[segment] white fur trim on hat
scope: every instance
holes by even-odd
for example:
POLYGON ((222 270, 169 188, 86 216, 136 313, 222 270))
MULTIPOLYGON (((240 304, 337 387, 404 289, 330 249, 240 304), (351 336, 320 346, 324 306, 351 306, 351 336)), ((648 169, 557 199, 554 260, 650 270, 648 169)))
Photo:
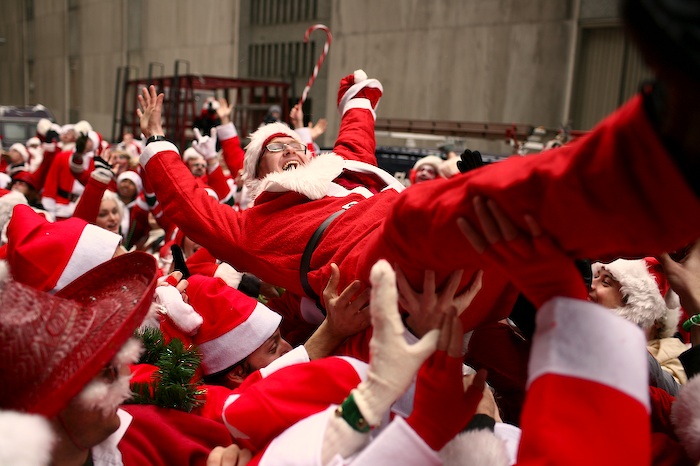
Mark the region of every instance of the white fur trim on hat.
POLYGON ((117 183, 119 183, 123 180, 129 180, 135 184, 138 193, 141 193, 143 189, 143 183, 141 177, 136 172, 132 171, 125 171, 120 174, 117 178, 117 183))
POLYGON ((18 152, 21 155, 24 162, 28 162, 29 154, 26 148, 23 144, 19 143, 15 143, 10 147, 10 151, 14 150, 18 152))
POLYGON ((257 168, 258 162, 263 153, 265 141, 271 136, 277 133, 283 134, 303 144, 303 142, 298 134, 287 125, 280 122, 276 122, 262 126, 256 131, 250 135, 250 141, 245 150, 243 179, 252 180, 257 178, 257 168))
POLYGON ((43 118, 42 117, 37 124, 37 133, 41 135, 41 136, 45 136, 48 131, 51 127, 52 123, 49 119, 43 118))
POLYGON ((437 156, 433 155, 428 155, 418 160, 414 165, 413 169, 418 170, 421 166, 426 165, 431 165, 436 169, 436 175, 440 166, 444 161, 443 159, 437 156))
POLYGON ((40 139, 37 137, 31 137, 26 141, 25 145, 28 147, 32 145, 34 145, 39 146, 41 143, 40 139))
POLYGON ((228 332, 212 340, 204 342, 198 344, 202 357, 202 368, 205 374, 214 374, 233 366, 247 357, 261 346, 266 340, 272 336, 279 326, 281 321, 281 316, 268 308, 263 303, 257 303, 255 308, 249 317, 242 323, 238 325, 228 332))
POLYGON ((675 428, 675 432, 678 436, 688 455, 695 462, 700 462, 700 376, 696 376, 683 386, 672 405, 671 418, 675 428))
POLYGON ((81 120, 74 125, 74 131, 80 135, 88 135, 89 132, 93 130, 92 126, 89 122, 85 120, 81 120))
POLYGON ((621 286, 620 290, 623 298, 624 305, 614 310, 617 314, 639 326, 643 329, 647 329, 656 324, 660 325, 660 335, 671 336, 675 331, 679 318, 678 310, 669 310, 660 292, 656 281, 649 271, 647 264, 643 259, 635 260, 618 259, 607 264, 593 263, 592 270, 594 275, 603 268, 612 274, 615 280, 619 282, 621 286))
POLYGON ((183 153, 182 158, 185 163, 187 163, 190 159, 197 158, 201 156, 193 147, 188 147, 183 153))
POLYGON ((52 292, 57 292, 80 276, 95 267, 111 259, 115 252, 121 241, 121 236, 104 229, 88 223, 83 230, 76 246, 72 253, 68 262, 57 282, 52 292))
POLYGON ((47 419, 39 415, 22 413, 11 411, 0 411, 0 464, 18 466, 36 466, 47 465, 51 463, 51 453, 55 439, 53 431, 47 419))

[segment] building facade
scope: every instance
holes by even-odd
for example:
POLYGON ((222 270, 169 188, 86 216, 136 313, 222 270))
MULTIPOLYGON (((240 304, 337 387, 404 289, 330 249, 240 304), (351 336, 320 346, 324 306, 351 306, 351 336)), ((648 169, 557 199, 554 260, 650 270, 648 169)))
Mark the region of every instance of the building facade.
MULTIPOLYGON (((180 73, 280 80, 291 83, 292 97, 298 99, 323 48, 326 37, 320 30, 311 34, 309 43, 304 43, 304 31, 314 24, 326 24, 334 34, 330 51, 309 94, 310 119, 328 118, 329 128, 320 145, 333 145, 339 119, 336 109, 337 84, 341 77, 360 67, 383 83, 385 93, 378 110, 379 117, 436 120, 533 124, 554 128, 568 123, 575 129, 588 129, 634 92, 646 71, 637 54, 626 39, 618 22, 615 2, 601 0, 262 0, 4 0, 0 20, 0 105, 26 105, 40 103, 51 109, 61 124, 85 119, 108 136, 115 114, 118 68, 134 77, 174 74, 176 65, 180 73)), ((504 152, 508 150, 502 141, 461 141, 471 146, 483 144, 487 150, 504 152)), ((426 140, 419 144, 437 146, 437 141, 426 140)))

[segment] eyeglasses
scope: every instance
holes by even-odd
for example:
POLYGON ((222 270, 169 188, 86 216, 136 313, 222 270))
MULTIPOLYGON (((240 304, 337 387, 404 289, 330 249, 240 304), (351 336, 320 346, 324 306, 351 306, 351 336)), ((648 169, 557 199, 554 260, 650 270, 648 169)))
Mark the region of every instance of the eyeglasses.
POLYGON ((291 148, 295 151, 302 152, 305 154, 307 150, 306 146, 298 142, 293 142, 289 143, 271 143, 265 146, 269 152, 280 152, 284 150, 287 146, 291 148))

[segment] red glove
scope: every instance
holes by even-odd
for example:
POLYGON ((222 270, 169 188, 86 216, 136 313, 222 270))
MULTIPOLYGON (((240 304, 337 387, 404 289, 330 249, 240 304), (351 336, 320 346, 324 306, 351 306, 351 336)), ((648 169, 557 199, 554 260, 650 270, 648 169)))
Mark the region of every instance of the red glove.
POLYGON ((438 350, 422 365, 417 377, 413 411, 406 421, 417 434, 435 451, 439 451, 466 426, 473 416, 482 397, 485 384, 486 371, 479 371, 475 376, 471 385, 464 391, 462 379, 462 357, 450 357, 445 350, 438 350))

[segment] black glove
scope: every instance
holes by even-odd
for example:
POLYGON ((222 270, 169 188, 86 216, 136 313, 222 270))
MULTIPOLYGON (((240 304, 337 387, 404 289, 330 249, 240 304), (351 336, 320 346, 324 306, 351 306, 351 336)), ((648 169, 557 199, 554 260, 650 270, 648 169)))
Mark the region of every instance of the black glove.
POLYGON ((457 167, 461 173, 465 173, 469 171, 480 167, 484 165, 482 157, 479 151, 472 151, 467 149, 460 155, 460 159, 457 163, 457 167))
POLYGON ((88 140, 88 136, 86 135, 82 135, 76 139, 75 148, 76 152, 82 154, 85 152, 86 146, 88 140))
POLYGON ((51 129, 50 129, 46 132, 45 137, 45 141, 46 143, 59 142, 60 140, 59 134, 55 131, 51 129))

